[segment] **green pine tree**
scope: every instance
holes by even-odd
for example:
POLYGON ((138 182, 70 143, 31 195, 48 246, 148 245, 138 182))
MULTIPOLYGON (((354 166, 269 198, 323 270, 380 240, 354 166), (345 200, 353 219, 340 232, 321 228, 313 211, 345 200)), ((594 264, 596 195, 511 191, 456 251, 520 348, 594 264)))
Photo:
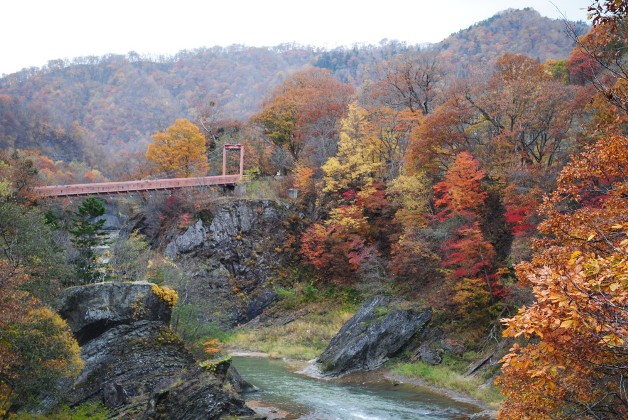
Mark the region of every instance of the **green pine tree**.
POLYGON ((96 246, 104 244, 103 235, 103 231, 104 219, 94 220, 95 217, 102 216, 105 212, 105 208, 102 201, 93 197, 85 198, 74 214, 73 228, 68 231, 75 237, 71 240, 79 255, 76 262, 78 281, 82 283, 88 283, 96 281, 100 275, 97 269, 96 256, 94 249, 96 246))

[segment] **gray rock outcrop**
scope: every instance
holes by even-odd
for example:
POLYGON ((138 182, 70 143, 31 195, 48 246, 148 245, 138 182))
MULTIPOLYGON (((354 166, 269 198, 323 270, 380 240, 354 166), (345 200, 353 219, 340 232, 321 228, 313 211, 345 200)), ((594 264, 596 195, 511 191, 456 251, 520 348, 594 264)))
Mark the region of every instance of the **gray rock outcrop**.
POLYGON ((426 363, 434 366, 439 364, 442 362, 442 358, 440 352, 436 349, 431 348, 429 344, 426 343, 420 346, 417 355, 420 359, 426 363))
POLYGON ((152 283, 142 282, 135 282, 131 283, 99 283, 82 286, 72 287, 65 290, 59 299, 58 312, 69 324, 75 337, 81 345, 93 338, 97 337, 110 328, 123 324, 129 324, 140 319, 165 323, 170 321, 171 311, 168 303, 161 299, 152 292, 152 283))
POLYGON ((272 200, 257 200, 237 199, 215 204, 213 211, 205 211, 202 216, 183 233, 169 238, 165 247, 165 254, 182 268, 191 279, 190 288, 196 292, 184 302, 204 307, 205 322, 214 322, 227 328, 251 320, 277 299, 277 295, 267 281, 283 263, 280 251, 286 243, 285 222, 289 213, 285 205, 272 200))
POLYGON ((68 322, 73 331, 82 337, 81 356, 85 363, 85 367, 66 396, 66 401, 71 407, 87 401, 101 401, 110 409, 113 417, 140 419, 212 419, 227 416, 254 416, 253 411, 246 407, 241 399, 227 389, 225 374, 217 375, 211 367, 205 368, 197 363, 167 325, 170 315, 170 305, 153 292, 153 285, 146 283, 101 283, 67 289, 61 296, 59 312, 68 322))
POLYGON ((255 392, 259 391, 259 388, 249 382, 242 377, 239 373, 233 366, 229 366, 229 368, 226 373, 226 379, 234 390, 239 393, 248 393, 255 392))
POLYGON ((175 259, 178 254, 187 254, 203 246, 206 241, 207 235, 207 230, 203 224, 203 220, 199 220, 191 226, 190 226, 184 234, 178 236, 166 246, 165 254, 168 258, 175 259))
POLYGON ((316 361, 321 374, 328 376, 338 376, 357 371, 365 371, 377 369, 387 360, 404 349, 411 341, 415 335, 420 333, 428 324, 431 319, 431 309, 420 311, 413 309, 404 309, 387 297, 377 296, 366 302, 350 320, 345 323, 338 333, 330 342, 327 348, 316 361))
POLYGON ((93 221, 97 221, 102 220, 103 224, 102 229, 106 231, 119 230, 122 226, 122 222, 121 218, 116 214, 105 213, 101 216, 96 217, 93 221))

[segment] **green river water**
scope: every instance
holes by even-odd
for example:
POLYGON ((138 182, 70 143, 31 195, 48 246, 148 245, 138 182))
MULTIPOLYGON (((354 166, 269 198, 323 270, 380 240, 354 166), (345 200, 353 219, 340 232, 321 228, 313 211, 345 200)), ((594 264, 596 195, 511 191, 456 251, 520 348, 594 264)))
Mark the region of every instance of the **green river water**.
POLYGON ((427 388, 404 384, 398 384, 383 378, 377 373, 357 374, 348 376, 338 380, 328 380, 316 379, 291 372, 292 367, 283 361, 264 358, 242 357, 233 357, 233 363, 244 378, 260 389, 260 391, 244 394, 245 399, 253 404, 276 408, 278 413, 283 413, 285 419, 310 419, 323 420, 340 419, 345 420, 356 419, 466 419, 471 414, 481 411, 476 405, 454 400, 448 397, 434 392, 427 388))

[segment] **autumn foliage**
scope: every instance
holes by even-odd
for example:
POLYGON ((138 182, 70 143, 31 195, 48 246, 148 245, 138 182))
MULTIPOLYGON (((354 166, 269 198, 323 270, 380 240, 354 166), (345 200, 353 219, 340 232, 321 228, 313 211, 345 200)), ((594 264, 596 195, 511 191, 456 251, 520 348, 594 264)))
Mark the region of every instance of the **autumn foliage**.
POLYGON ((536 303, 521 309, 515 317, 503 321, 507 326, 505 336, 529 338, 527 345, 516 344, 503 360, 503 376, 500 380, 504 394, 508 397, 502 412, 502 418, 554 418, 559 413, 565 416, 584 418, 624 418, 628 415, 627 400, 623 383, 628 354, 628 337, 626 308, 628 304, 628 288, 625 277, 628 266, 626 262, 628 215, 627 187, 625 169, 628 162, 628 137, 609 136, 601 139, 572 160, 561 173, 556 191, 542 204, 541 213, 546 219, 538 228, 546 236, 536 244, 537 252, 531 262, 520 264, 517 269, 520 281, 530 286, 536 297, 536 303))
POLYGON ((434 205, 442 210, 436 216, 442 220, 458 215, 466 217, 470 219, 477 219, 479 210, 486 200, 487 194, 483 189, 480 183, 487 173, 480 169, 478 161, 468 152, 463 152, 458 154, 451 167, 447 172, 443 181, 435 185, 434 189, 436 197, 434 205))
POLYGON ((221 352, 221 344, 218 338, 212 338, 202 343, 204 353, 209 356, 212 357, 221 352))
POLYGON ((156 172, 169 177, 186 177, 206 175, 208 167, 205 145, 205 139, 197 126, 185 119, 178 119, 166 131, 153 134, 153 141, 148 147, 146 154, 147 161, 153 165, 156 172))
MULTIPOLYGON (((286 201, 285 242, 273 249, 287 260, 275 285, 300 287, 299 281, 321 290, 350 290, 365 296, 381 293, 400 295, 434 307, 434 331, 447 337, 429 344, 459 362, 473 352, 500 355, 482 367, 491 376, 500 357, 503 367, 499 383, 506 400, 499 415, 504 418, 628 418, 625 378, 628 361, 628 287, 626 283, 628 243, 628 129, 625 1, 591 0, 592 29, 578 39, 571 55, 544 61, 551 53, 521 46, 539 41, 511 37, 517 48, 505 48, 509 28, 532 25, 536 12, 529 10, 502 13, 489 22, 452 36, 439 48, 416 48, 393 42, 374 48, 326 51, 277 47, 283 65, 264 60, 271 69, 263 82, 248 61, 260 49, 233 49, 181 53, 174 63, 148 63, 135 56, 118 58, 121 80, 143 70, 185 98, 187 112, 171 108, 162 115, 191 114, 199 126, 183 118, 153 136, 140 168, 131 169, 139 157, 126 150, 130 167, 115 172, 151 176, 188 177, 208 174, 208 156, 220 155, 219 145, 236 141, 246 146, 246 170, 255 180, 246 193, 286 201), (243 82, 242 67, 255 83, 246 86, 237 80, 211 81, 199 69, 173 72, 173 81, 156 67, 184 67, 194 57, 221 63, 243 82), (236 99, 247 102, 241 116, 252 115, 248 122, 217 118, 236 99), (457 51, 483 48, 476 36, 491 39, 491 52, 466 53, 467 59, 452 56, 457 51), (465 351, 435 347, 456 336, 465 351), (220 57, 228 53, 240 54, 237 66, 220 57), (317 68, 305 66, 315 52, 317 68), (275 86, 262 101, 266 82, 275 86), (215 84, 221 87, 214 93, 203 91, 215 84), (490 32, 497 22, 502 33, 490 32), (285 190, 298 189, 297 197, 285 190)), ((39 206, 32 188, 38 183, 98 182, 105 179, 103 172, 77 162, 66 163, 35 151, 0 155, 0 416, 29 402, 46 383, 77 373, 76 348, 65 326, 43 302, 41 289, 56 289, 60 275, 46 282, 45 271, 54 258, 36 246, 39 238, 50 238, 52 232, 40 226, 40 214, 20 206, 39 206)), ((44 122, 17 131, 22 112, 5 112, 18 106, 22 83, 38 84, 38 79, 78 68, 51 61, 46 73, 12 75, 0 95, 0 139, 17 148, 43 138, 65 139, 64 150, 83 138, 77 125, 71 133, 44 122), (14 138, 13 132, 33 133, 32 140, 14 138)), ((202 198, 188 203, 177 193, 145 212, 142 229, 155 247, 162 243, 161 232, 184 231, 201 216, 202 198)), ((114 256, 112 272, 125 279, 137 274, 162 278, 165 261, 138 268, 131 256, 147 255, 148 243, 133 233, 125 251, 114 256)), ((105 133, 126 149, 130 131, 111 100, 100 99, 113 116, 109 126, 87 114, 77 119, 93 126, 88 138, 105 133)), ((206 354, 213 357, 222 347, 217 338, 201 343, 206 354)), ((32 108, 50 103, 50 92, 41 91, 32 108)), ((241 298, 253 289, 239 285, 229 290, 241 298)), ((543 38, 555 38, 558 31, 548 24, 543 38)), ((166 104, 150 96, 148 110, 166 104)), ((114 55, 101 63, 116 69, 114 55)), ((90 252, 96 243, 84 243, 90 252)), ((166 300, 176 303, 170 291, 166 300)))
MULTIPOLYGON (((28 276, 19 270, 14 272, 9 279, 4 278, 0 285, 0 415, 5 415, 10 410, 31 408, 37 405, 43 392, 51 396, 61 392, 59 379, 72 378, 78 374, 83 366, 78 345, 65 321, 53 310, 34 297, 19 289, 19 285, 27 280, 28 276)), ((8 269, 7 264, 0 260, 0 272, 8 269)))
POLYGON ((311 69, 296 73, 274 89, 271 97, 262 104, 262 111, 253 117, 253 121, 262 128, 264 135, 275 145, 287 151, 294 163, 298 162, 304 149, 308 151, 308 160, 320 164, 332 154, 335 148, 334 136, 336 132, 335 124, 344 114, 350 96, 353 92, 353 88, 347 84, 340 82, 331 76, 328 71, 321 69, 311 69))
POLYGON ((435 196, 434 204, 439 211, 435 217, 442 222, 454 219, 460 220, 451 233, 451 238, 445 244, 443 248, 443 266, 454 268, 454 278, 483 278, 487 280, 492 269, 495 252, 492 245, 485 238, 480 226, 482 216, 481 212, 487 197, 487 193, 480 184, 486 173, 479 168, 479 163, 470 153, 462 152, 456 158, 452 166, 446 174, 444 180, 434 186, 435 196))
POLYGON ((329 276, 332 281, 340 284, 354 282, 354 274, 369 257, 376 256, 377 252, 373 247, 367 219, 364 214, 364 209, 356 204, 339 206, 332 210, 328 220, 311 225, 302 235, 300 252, 306 262, 329 276))
POLYGON ((55 293, 61 276, 72 275, 62 267, 52 242, 50 229, 44 224, 42 215, 36 211, 17 204, 8 197, 0 197, 0 416, 6 415, 7 411, 34 408, 43 394, 55 398, 62 390, 62 379, 75 377, 82 367, 78 346, 67 324, 47 305, 34 294, 48 298, 55 293))

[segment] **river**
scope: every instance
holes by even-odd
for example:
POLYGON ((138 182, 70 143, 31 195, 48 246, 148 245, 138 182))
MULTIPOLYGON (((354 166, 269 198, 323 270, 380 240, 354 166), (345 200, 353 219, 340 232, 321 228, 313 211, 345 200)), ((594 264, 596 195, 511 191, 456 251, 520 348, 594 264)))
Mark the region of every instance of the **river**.
POLYGON ((409 419, 466 419, 471 414, 481 411, 477 406, 455 400, 432 391, 428 388, 405 384, 400 384, 384 379, 379 373, 356 374, 337 380, 320 380, 291 372, 295 368, 284 361, 265 358, 241 357, 233 357, 233 363, 244 378, 261 390, 243 395, 249 405, 257 407, 271 418, 324 420, 341 419, 392 419, 396 420, 409 419))

